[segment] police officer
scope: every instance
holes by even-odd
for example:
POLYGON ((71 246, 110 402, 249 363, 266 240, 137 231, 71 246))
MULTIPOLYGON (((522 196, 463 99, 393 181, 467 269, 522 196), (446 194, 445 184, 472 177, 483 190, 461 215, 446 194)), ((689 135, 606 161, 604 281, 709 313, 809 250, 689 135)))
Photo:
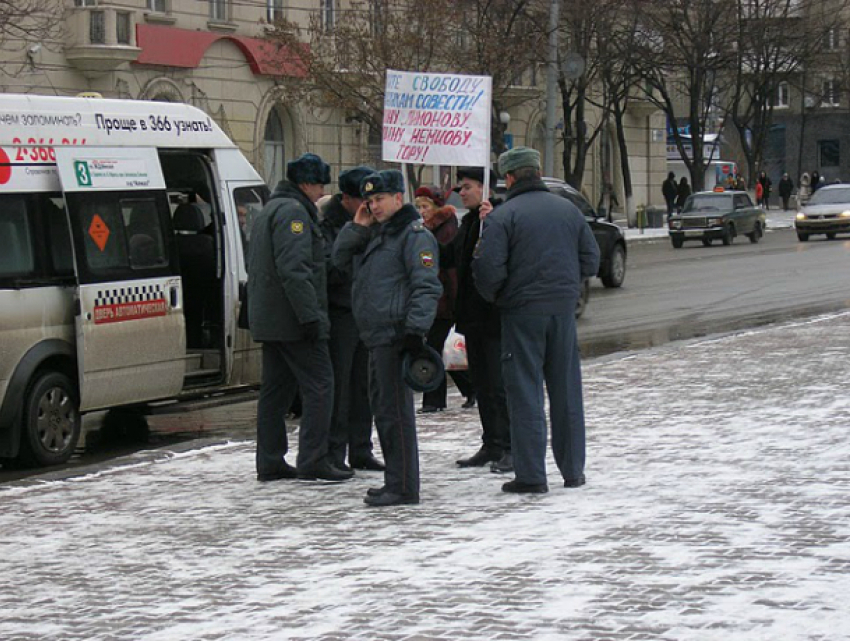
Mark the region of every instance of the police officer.
POLYGON ((472 266, 478 290, 485 299, 495 301, 501 310, 503 375, 507 392, 515 479, 504 484, 501 490, 516 493, 543 493, 548 491, 545 464, 547 430, 543 399, 544 383, 548 392, 554 457, 567 487, 584 486, 585 431, 579 354, 574 314, 583 280, 597 274, 600 256, 598 246, 584 217, 571 202, 550 192, 540 177, 540 153, 533 149, 518 147, 499 156, 499 171, 505 176, 508 189, 505 202, 495 210, 482 206, 485 224, 472 266))
POLYGON ((344 225, 335 244, 332 261, 337 268, 352 271, 354 278, 352 294, 354 315, 362 338, 369 350, 370 389, 371 405, 384 454, 386 466, 384 487, 370 489, 365 499, 366 504, 377 506, 419 503, 419 468, 413 394, 403 381, 403 359, 405 351, 414 356, 422 352, 426 335, 434 320, 442 288, 438 277, 437 242, 425 228, 415 207, 403 203, 404 181, 401 171, 385 170, 366 176, 361 183, 361 193, 368 202, 359 208, 353 221, 344 225))
POLYGON ((328 350, 329 323, 328 319, 324 241, 318 223, 315 202, 323 195, 324 185, 330 182, 330 168, 319 156, 307 153, 287 164, 287 181, 281 181, 269 201, 254 221, 248 259, 248 301, 250 330, 254 339, 262 344, 263 372, 257 411, 257 441, 256 464, 259 481, 268 481, 292 477, 341 481, 351 478, 353 473, 337 469, 327 460, 329 431, 332 407, 328 400, 333 395, 333 373, 328 350), (285 462, 288 444, 284 417, 295 395, 296 387, 301 388, 303 415, 300 427, 297 469, 285 462))
POLYGON ((330 198, 323 208, 323 218, 320 224, 325 239, 328 262, 328 295, 330 326, 329 346, 335 381, 329 448, 332 463, 339 469, 346 469, 345 461, 347 452, 350 467, 356 469, 383 471, 385 466, 374 457, 371 438, 372 420, 368 391, 368 352, 359 335, 352 311, 352 280, 350 274, 335 268, 330 262, 333 245, 342 227, 351 220, 363 201, 360 192, 360 183, 364 177, 376 171, 369 166, 359 166, 342 172, 339 177, 339 193, 330 198))

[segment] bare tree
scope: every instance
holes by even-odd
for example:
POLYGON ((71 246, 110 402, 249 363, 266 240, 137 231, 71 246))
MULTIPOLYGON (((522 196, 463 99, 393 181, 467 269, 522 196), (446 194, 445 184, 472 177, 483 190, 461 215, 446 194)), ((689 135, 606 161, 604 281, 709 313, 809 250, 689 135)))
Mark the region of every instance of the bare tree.
POLYGON ((735 48, 735 0, 671 0, 661 3, 650 0, 630 0, 631 10, 637 25, 635 51, 641 76, 654 91, 646 95, 667 115, 669 123, 676 123, 678 114, 684 112, 687 134, 673 126, 673 138, 689 172, 695 190, 703 189, 708 161, 704 156, 704 136, 712 127, 712 122, 719 122, 728 110, 727 98, 722 89, 734 78, 735 48))
POLYGON ((0 49, 7 50, 19 50, 26 46, 56 39, 61 32, 62 22, 63 3, 52 0, 0 0, 0 49))
MULTIPOLYGON (((806 72, 817 70, 824 72, 841 61, 837 51, 830 56, 828 43, 846 30, 847 0, 736 0, 737 32, 736 81, 731 85, 730 118, 738 134, 741 148, 747 163, 747 175, 753 180, 762 167, 767 140, 772 125, 777 94, 784 83, 805 84, 806 72)), ((801 124, 804 128, 807 108, 804 102, 801 106, 801 124)), ((802 93, 820 92, 820 88, 804 87, 802 93)))
MULTIPOLYGON (((493 79, 493 115, 531 98, 528 92, 515 92, 518 73, 530 68, 539 61, 542 34, 537 25, 533 2, 529 0, 425 0, 368 0, 352 3, 351 9, 340 12, 338 20, 330 25, 322 12, 314 12, 306 28, 288 20, 277 22, 267 37, 276 45, 297 53, 300 79, 292 76, 281 81, 290 99, 338 109, 375 131, 382 129, 386 69, 410 71, 490 75, 493 79)), ((504 149, 503 128, 496 116, 492 121, 493 148, 498 152, 504 149)))

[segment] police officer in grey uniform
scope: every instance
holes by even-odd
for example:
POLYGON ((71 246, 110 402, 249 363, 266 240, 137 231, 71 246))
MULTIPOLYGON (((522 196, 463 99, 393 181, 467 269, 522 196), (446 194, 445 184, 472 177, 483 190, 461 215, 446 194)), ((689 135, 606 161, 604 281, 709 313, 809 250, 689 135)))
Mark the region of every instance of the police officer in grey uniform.
POLYGON ((501 490, 516 493, 543 493, 548 491, 545 463, 547 431, 544 403, 544 382, 548 392, 554 457, 567 487, 579 487, 585 483, 585 430, 579 353, 574 315, 583 280, 597 274, 600 256, 598 246, 584 217, 571 202, 550 192, 540 177, 540 154, 535 150, 518 146, 499 157, 499 171, 505 176, 508 189, 505 203, 491 213, 482 206, 485 224, 472 266, 478 290, 485 299, 494 300, 500 309, 502 321, 502 361, 504 382, 507 392, 515 479, 504 484, 501 490))
POLYGON ((335 381, 329 450, 332 462, 338 469, 346 469, 345 461, 347 453, 350 467, 356 469, 383 471, 385 466, 374 457, 371 437, 372 421, 368 390, 368 351, 360 338, 352 310, 352 281, 351 274, 335 268, 330 261, 333 245, 342 227, 351 220, 363 201, 360 191, 361 179, 377 170, 367 166, 359 166, 341 172, 338 180, 340 192, 332 197, 322 208, 323 217, 320 226, 325 238, 328 263, 328 297, 330 324, 330 337, 329 346, 335 381))
POLYGON ((442 288, 438 275, 438 244, 425 228, 416 209, 403 201, 404 179, 398 170, 385 170, 367 176, 361 183, 361 193, 367 200, 351 221, 340 232, 334 247, 333 262, 336 267, 353 273, 353 312, 363 340, 369 350, 371 404, 383 450, 386 466, 384 487, 369 489, 364 502, 375 507, 419 503, 420 480, 413 394, 404 382, 402 366, 405 352, 415 356, 423 351, 426 336, 434 320, 442 288))
POLYGON ((287 182, 282 180, 253 224, 248 259, 248 309, 250 329, 254 340, 262 344, 263 372, 257 411, 257 443, 256 462, 258 481, 268 481, 293 477, 341 481, 352 477, 353 473, 337 469, 327 460, 329 431, 332 407, 328 400, 333 395, 333 373, 328 350, 329 330, 324 239, 319 228, 315 203, 323 194, 325 184, 330 182, 330 167, 317 155, 305 154, 287 164, 287 182), (288 445, 285 416, 298 387, 301 391, 303 406, 296 470, 285 461, 288 445))

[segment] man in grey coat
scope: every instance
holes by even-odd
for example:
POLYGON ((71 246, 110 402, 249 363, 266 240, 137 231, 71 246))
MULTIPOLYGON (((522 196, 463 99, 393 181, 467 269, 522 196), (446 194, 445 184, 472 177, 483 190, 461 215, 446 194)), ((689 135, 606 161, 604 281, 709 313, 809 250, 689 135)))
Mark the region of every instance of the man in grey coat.
POLYGON ((579 487, 585 483, 585 431, 580 364, 574 313, 583 281, 597 273, 600 258, 598 246, 584 217, 572 203, 550 192, 540 177, 540 153, 532 149, 518 146, 499 157, 499 171, 505 176, 508 190, 505 202, 496 211, 482 207, 485 224, 472 266, 478 290, 485 299, 495 301, 500 310, 502 322, 502 367, 508 402, 515 479, 504 484, 501 490, 516 493, 543 493, 548 491, 545 463, 547 431, 544 403, 544 380, 549 399, 553 453, 566 487, 579 487))
POLYGON ((269 202, 253 221, 248 259, 248 305, 250 330, 255 341, 262 343, 263 375, 257 410, 257 443, 256 462, 258 481, 269 481, 285 478, 297 478, 341 481, 352 477, 354 473, 336 469, 327 459, 332 405, 327 400, 333 396, 333 374, 328 348, 329 329, 324 239, 319 228, 315 203, 323 194, 324 185, 330 183, 330 167, 317 155, 307 153, 287 164, 287 180, 278 185, 269 202), (302 395, 303 412, 299 433, 299 448, 296 469, 284 459, 288 449, 285 416, 299 387, 302 395))
POLYGON ((419 465, 413 394, 403 381, 403 360, 406 352, 415 357, 424 350, 425 337, 434 321, 442 288, 438 275, 438 246, 436 240, 424 226, 415 207, 403 203, 404 181, 401 171, 385 170, 366 176, 361 183, 361 193, 368 202, 359 208, 353 221, 346 224, 340 232, 334 247, 333 262, 336 267, 353 274, 353 312, 363 340, 369 350, 369 385, 371 404, 385 459, 385 482, 383 487, 370 489, 364 501, 371 506, 387 506, 419 503, 419 465))

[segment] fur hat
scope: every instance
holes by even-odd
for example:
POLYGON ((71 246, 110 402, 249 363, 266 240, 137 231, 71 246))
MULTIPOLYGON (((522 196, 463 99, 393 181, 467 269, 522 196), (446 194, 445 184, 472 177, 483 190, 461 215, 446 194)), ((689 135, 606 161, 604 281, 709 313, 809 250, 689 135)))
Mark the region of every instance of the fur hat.
POLYGON ((521 168, 533 168, 538 170, 541 168, 540 159, 540 153, 535 149, 524 147, 517 147, 507 151, 500 155, 498 163, 500 172, 504 175, 521 168))
POLYGON ((310 153, 305 153, 300 157, 287 163, 287 169, 286 176, 288 181, 294 184, 319 184, 326 185, 331 182, 330 175, 330 166, 321 159, 318 155, 310 153))
POLYGON ((405 189, 404 182, 404 177, 400 171, 391 169, 375 172, 364 177, 361 182, 360 189, 363 198, 367 198, 372 195, 380 193, 404 193, 405 189))
MULTIPOLYGON (((456 180, 459 182, 467 178, 478 182, 483 185, 484 181, 484 167, 459 167, 456 172, 456 180)), ((490 168, 490 186, 491 188, 495 187, 498 177, 496 173, 490 168)))
POLYGON ((445 203, 445 198, 441 190, 436 186, 431 185, 429 186, 420 186, 415 192, 414 197, 418 198, 422 197, 431 200, 438 208, 443 206, 445 203))
POLYGON ((367 166, 359 166, 345 170, 340 173, 338 182, 340 191, 345 194, 353 198, 361 198, 360 184, 365 177, 376 172, 374 168, 367 166))

